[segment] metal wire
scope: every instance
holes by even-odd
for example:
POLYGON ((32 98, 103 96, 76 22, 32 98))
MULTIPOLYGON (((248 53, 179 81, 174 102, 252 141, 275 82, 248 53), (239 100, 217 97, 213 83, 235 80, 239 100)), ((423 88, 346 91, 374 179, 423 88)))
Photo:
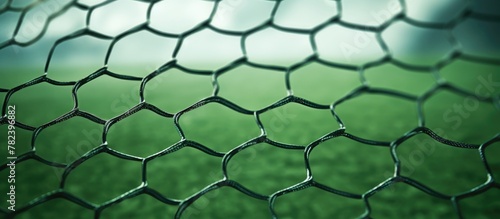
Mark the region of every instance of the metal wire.
MULTIPOLYGON (((494 187, 500 189, 500 183, 494 180, 484 152, 485 148, 500 140, 498 136, 481 145, 453 141, 440 136, 426 126, 422 109, 423 103, 433 94, 444 89, 457 94, 474 97, 483 102, 492 103, 496 100, 492 97, 482 97, 445 82, 441 83, 420 97, 398 91, 374 88, 365 84, 330 105, 319 104, 293 95, 293 87, 290 83, 290 73, 312 62, 320 63, 334 69, 358 70, 361 74, 368 69, 389 63, 406 70, 438 72, 454 60, 458 59, 499 66, 500 60, 472 55, 462 52, 451 30, 467 18, 472 18, 485 21, 500 22, 500 17, 473 12, 471 5, 452 20, 444 24, 418 21, 406 16, 406 6, 404 1, 400 0, 403 10, 382 25, 375 27, 351 23, 342 20, 342 1, 334 1, 339 11, 337 15, 310 30, 289 28, 278 25, 273 20, 282 1, 274 1, 274 8, 269 19, 256 27, 246 31, 227 31, 210 24, 221 2, 216 0, 209 18, 197 26, 182 34, 165 33, 150 27, 151 10, 157 1, 147 1, 150 5, 145 22, 115 37, 111 37, 88 29, 92 11, 114 1, 107 1, 90 7, 73 0, 49 17, 40 35, 27 42, 19 42, 13 37, 0 45, 0 49, 15 45, 26 47, 32 45, 42 37, 51 20, 73 7, 87 11, 86 28, 69 35, 60 37, 49 51, 45 68, 46 73, 56 47, 60 44, 81 36, 90 36, 101 39, 111 40, 111 45, 108 49, 104 66, 94 72, 89 72, 88 76, 77 81, 55 81, 46 74, 12 88, 0 88, 0 92, 5 93, 5 97, 0 124, 7 125, 7 106, 12 95, 28 87, 44 82, 57 86, 73 86, 72 94, 75 104, 72 110, 52 121, 38 127, 17 122, 16 127, 34 132, 32 146, 42 130, 74 117, 82 117, 105 127, 102 136, 103 144, 88 152, 72 163, 58 163, 40 157, 34 150, 19 156, 16 162, 20 163, 33 159, 55 168, 63 168, 64 172, 58 189, 40 196, 13 212, 4 209, 0 210, 10 218, 52 199, 61 198, 95 212, 95 218, 98 218, 103 210, 113 205, 142 194, 150 195, 162 203, 179 207, 174 218, 181 218, 185 210, 206 193, 224 187, 231 187, 250 197, 268 202, 270 210, 274 218, 279 217, 274 210, 274 203, 278 197, 310 187, 316 187, 324 191, 349 198, 363 200, 366 206, 366 212, 359 217, 367 218, 371 217, 370 197, 396 183, 405 183, 437 198, 450 201, 455 207, 457 215, 463 217, 457 201, 478 194, 494 187), (395 149, 403 142, 419 133, 423 133, 436 141, 446 145, 474 150, 480 154, 489 177, 488 181, 467 192, 452 196, 443 194, 411 178, 400 175, 401 164, 395 149), (314 180, 309 161, 310 155, 314 148, 323 142, 341 136, 346 137, 364 144, 391 148, 396 174, 363 194, 355 194, 329 187, 314 180), (336 106, 363 93, 377 93, 416 102, 419 107, 419 126, 392 142, 385 142, 362 138, 346 132, 342 117, 335 112, 336 106), (227 167, 231 159, 237 154, 254 145, 264 142, 274 146, 292 150, 304 150, 304 162, 308 175, 304 181, 269 195, 262 195, 247 188, 229 177, 227 167), (178 200, 166 197, 148 186, 148 182, 145 170, 149 162, 165 155, 173 153, 184 147, 193 147, 211 156, 223 158, 222 165, 223 179, 216 181, 184 200, 178 200), (100 205, 93 204, 73 195, 65 190, 66 180, 75 168, 100 153, 106 153, 129 162, 142 162, 142 185, 100 205), (221 104, 239 113, 254 116, 262 135, 244 143, 226 153, 217 152, 204 145, 187 139, 179 122, 179 118, 184 114, 209 103, 221 104), (108 147, 106 139, 110 127, 141 110, 150 110, 162 117, 173 118, 182 140, 158 153, 142 158, 126 154, 108 147), (266 129, 260 119, 260 114, 293 102, 310 108, 330 110, 340 125, 338 129, 319 138, 306 146, 300 146, 273 141, 267 137, 266 129), (243 65, 247 65, 259 69, 265 69, 285 72, 288 96, 266 107, 255 111, 246 109, 218 95, 219 87, 218 77, 222 74, 243 65), (173 60, 165 64, 145 77, 135 77, 109 71, 106 67, 114 44, 124 37, 145 30, 160 36, 179 39, 173 54, 173 60), (381 35, 383 31, 399 20, 418 27, 443 29, 449 32, 449 41, 456 49, 433 66, 422 66, 405 63, 393 57, 381 35), (319 58, 314 38, 319 31, 333 23, 348 28, 361 31, 369 31, 374 33, 385 54, 381 59, 358 66, 326 61, 319 58), (179 69, 186 72, 199 75, 212 75, 213 94, 178 112, 166 112, 148 102, 144 95, 145 88, 149 81, 170 69, 179 69), (245 41, 250 35, 270 27, 290 33, 308 34, 314 54, 293 66, 283 67, 261 64, 250 61, 247 56, 245 41), (203 71, 191 69, 178 63, 176 58, 186 38, 207 29, 223 34, 232 35, 241 37, 241 50, 245 56, 220 69, 212 71, 203 71), (77 91, 83 86, 104 75, 112 77, 116 80, 140 81, 140 103, 122 114, 108 120, 99 117, 79 109, 77 91)), ((37 1, 24 8, 11 7, 12 0, 7 0, 7 7, 0 9, 0 13, 15 11, 21 12, 21 16, 15 29, 14 36, 19 32, 23 18, 29 10, 46 1, 37 1)), ((0 172, 8 168, 7 163, 0 166, 0 172)))

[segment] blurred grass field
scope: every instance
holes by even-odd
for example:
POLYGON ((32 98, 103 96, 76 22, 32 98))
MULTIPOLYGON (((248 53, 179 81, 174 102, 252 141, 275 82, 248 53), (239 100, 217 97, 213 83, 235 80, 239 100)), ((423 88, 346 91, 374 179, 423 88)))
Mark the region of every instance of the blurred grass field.
MULTIPOLYGON (((402 143, 396 151, 402 162, 402 175, 412 178, 441 193, 449 195, 461 194, 487 181, 487 173, 478 150, 457 148, 442 144, 424 134, 419 134, 402 143), (428 150, 422 150, 423 143, 428 150), (414 154, 423 155, 417 159, 414 154)), ((322 143, 313 150, 310 159, 314 180, 330 187, 355 194, 363 194, 393 175, 394 166, 389 147, 367 145, 345 137, 337 137, 322 143)), ((500 132, 500 109, 490 102, 482 102, 441 88, 423 103, 425 125, 442 136, 455 141, 482 145, 500 132)), ((363 94, 336 106, 335 111, 346 125, 346 132, 365 139, 387 142, 394 141, 418 126, 417 102, 382 94, 363 94)), ((307 179, 303 149, 286 149, 262 143, 241 151, 228 163, 228 178, 261 195, 269 195, 307 179)), ((147 163, 146 173, 148 186, 168 198, 183 200, 223 177, 221 166, 222 158, 209 155, 194 148, 186 147, 174 152, 154 159, 147 163)), ((64 190, 86 201, 99 205, 141 185, 141 163, 122 159, 103 153, 89 159, 72 171, 68 177, 64 190)), ((239 113, 221 104, 210 103, 180 116, 180 125, 187 138, 224 153, 261 134, 253 115, 239 113)), ((107 138, 108 147, 134 156, 145 157, 163 150, 181 140, 172 118, 163 117, 151 111, 142 110, 111 126, 107 138)), ((260 118, 270 140, 304 146, 324 135, 340 127, 329 109, 316 109, 295 103, 290 103, 261 114, 260 118)), ((44 159, 55 162, 71 163, 102 143, 103 126, 81 117, 75 117, 42 130, 34 143, 34 153, 44 159)), ((286 97, 285 73, 241 66, 218 77, 221 96, 246 109, 258 110, 286 97)), ((396 183, 369 198, 373 218, 458 218, 450 201, 436 198, 406 184, 396 183)), ((346 198, 312 187, 281 196, 275 202, 275 210, 280 218, 355 218, 363 214, 365 206, 361 199, 346 198)), ((294 95, 319 104, 330 105, 363 84, 358 72, 330 68, 316 63, 311 63, 291 73, 291 85, 294 95)), ((175 69, 162 73, 146 85, 145 101, 173 114, 212 94, 213 90, 211 76, 189 74, 175 69)), ((7 104, 16 106, 16 117, 19 122, 38 127, 70 111, 74 105, 71 94, 72 86, 58 86, 42 83, 15 92, 7 104)), ((107 120, 119 115, 139 103, 139 81, 124 81, 104 75, 82 86, 77 92, 80 109, 107 120)), ((254 199, 228 186, 205 194, 187 209, 182 218, 271 218, 267 201, 254 199)), ((456 60, 440 72, 442 79, 469 92, 483 96, 500 95, 498 66, 456 60), (478 86, 484 86, 477 94, 478 86)), ((28 160, 16 164, 16 206, 21 207, 40 196, 58 188, 63 169, 51 167, 35 160, 28 160)), ((437 84, 436 77, 430 73, 404 70, 389 64, 365 70, 364 76, 370 88, 381 88, 421 96, 437 84)), ((164 204, 150 196, 143 194, 105 209, 100 218, 172 218, 178 207, 164 204)), ((55 199, 20 214, 15 218, 91 218, 94 212, 63 199, 55 199)), ((500 190, 491 189, 486 192, 460 201, 460 207, 466 218, 497 218, 500 214, 500 190)), ((0 87, 12 88, 37 76, 36 70, 4 70, 0 87)), ((500 180, 500 144, 496 142, 485 151, 495 180, 500 180)), ((17 128, 17 156, 31 151, 33 131, 17 128)), ((1 125, 0 137, 6 139, 7 125, 1 125)), ((1 150, 0 163, 6 163, 6 150, 1 150)), ((2 179, 7 178, 8 172, 5 168, 0 174, 2 179)), ((7 194, 7 188, 0 186, 0 193, 7 194)), ((0 93, 0 98, 4 99, 7 93, 0 93)), ((1 207, 6 208, 8 203, 2 202, 1 207)))

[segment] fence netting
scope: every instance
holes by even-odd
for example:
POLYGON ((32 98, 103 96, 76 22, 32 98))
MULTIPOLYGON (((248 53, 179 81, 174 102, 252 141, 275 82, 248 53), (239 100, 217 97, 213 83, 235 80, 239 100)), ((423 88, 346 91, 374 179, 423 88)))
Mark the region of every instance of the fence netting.
MULTIPOLYGON (((479 143, 464 142, 452 140, 427 126, 426 115, 421 108, 433 94, 444 91, 471 98, 480 103, 498 107, 498 98, 495 94, 484 96, 448 82, 439 73, 454 61, 461 60, 498 67, 500 59, 496 56, 488 57, 464 52, 462 46, 454 36, 452 31, 455 27, 468 19, 494 23, 500 22, 500 16, 477 12, 474 8, 474 1, 465 1, 466 5, 457 15, 445 22, 418 21, 407 15, 408 5, 404 0, 396 1, 402 9, 376 25, 364 25, 346 21, 343 17, 343 6, 347 1, 325 1, 336 10, 329 18, 314 26, 300 24, 295 27, 279 25, 288 23, 274 17, 287 1, 264 1, 273 4, 268 17, 257 24, 245 29, 223 29, 213 25, 216 14, 230 9, 240 1, 203 1, 213 4, 210 13, 197 24, 182 32, 173 33, 157 30, 158 23, 152 26, 151 17, 155 7, 163 1, 139 1, 148 5, 147 17, 139 24, 112 37, 89 27, 91 17, 96 16, 101 8, 111 6, 118 1, 104 1, 93 4, 87 4, 80 1, 58 1, 52 12, 45 15, 42 30, 37 36, 27 40, 18 36, 22 34, 24 18, 31 16, 30 11, 50 1, 37 1, 27 2, 7 0, 2 3, 0 14, 19 13, 20 17, 14 24, 11 37, 0 43, 0 49, 6 50, 16 47, 31 47, 42 38, 51 21, 71 9, 77 8, 86 12, 85 28, 68 35, 59 36, 47 54, 35 54, 46 58, 45 70, 37 77, 12 87, 0 87, 0 92, 4 98, 0 123, 5 128, 8 124, 8 108, 12 97, 27 88, 45 83, 51 86, 71 87, 72 109, 52 120, 41 125, 26 124, 21 121, 16 122, 16 129, 32 131, 31 150, 17 156, 16 165, 35 160, 44 166, 59 170, 61 174, 58 188, 35 198, 26 204, 17 206, 15 213, 2 206, 0 214, 8 218, 15 217, 54 199, 61 199, 92 211, 95 218, 99 218, 102 212, 115 205, 140 195, 152 196, 157 202, 174 207, 176 211, 175 218, 183 218, 187 209, 200 199, 214 191, 229 187, 253 199, 267 203, 272 218, 280 218, 275 208, 276 199, 313 187, 329 194, 362 201, 366 210, 357 217, 372 218, 372 197, 378 193, 391 189, 396 184, 405 184, 435 198, 449 202, 458 217, 463 218, 461 201, 489 191, 500 189, 500 185, 493 172, 499 165, 489 162, 486 149, 500 141, 499 135, 491 136, 490 140, 479 143), (398 146, 418 135, 428 137, 437 143, 456 149, 464 149, 480 157, 487 180, 466 192, 451 195, 442 193, 411 177, 402 174, 402 162, 397 152, 398 146), (310 154, 324 143, 338 138, 345 138, 371 147, 386 148, 392 159, 394 170, 391 175, 372 188, 361 194, 345 191, 316 181, 310 161, 310 154), (366 138, 350 132, 349 124, 344 124, 343 115, 336 110, 347 102, 363 94, 375 94, 411 102, 417 106, 418 125, 393 141, 366 138), (303 155, 304 180, 294 185, 275 191, 271 194, 261 194, 231 178, 228 167, 234 157, 263 143, 288 151, 301 151, 303 155), (212 156, 222 159, 220 170, 223 176, 184 199, 171 198, 148 185, 148 164, 165 156, 176 153, 184 147, 190 147, 205 153, 199 156, 212 156), (107 154, 127 162, 141 163, 141 185, 103 203, 98 204, 87 201, 65 189, 68 177, 81 165, 102 154, 107 154), (221 152, 187 137, 179 120, 186 114, 211 103, 216 103, 237 112, 255 118, 255 128, 261 131, 259 135, 225 152, 221 152), (159 119, 170 118, 181 138, 158 152, 143 157, 132 155, 108 146, 108 131, 127 118, 141 111, 152 111, 159 119), (267 106, 256 109, 249 109, 221 96, 219 91, 224 89, 219 80, 221 76, 242 66, 251 66, 251 71, 266 70, 282 72, 287 96, 267 106), (297 104, 304 107, 329 111, 337 128, 304 145, 297 143, 274 140, 268 136, 269 126, 262 122, 262 114, 290 104, 297 104), (47 129, 75 117, 79 117, 103 126, 101 143, 69 163, 49 160, 39 155, 40 148, 35 147, 39 135, 47 129), (152 70, 145 77, 108 70, 108 63, 115 47, 121 40, 144 30, 161 38, 177 40, 172 49, 171 60, 152 70), (382 36, 383 32, 400 21, 412 26, 442 31, 453 50, 433 64, 416 65, 396 59, 382 36), (358 72, 360 85, 332 103, 324 104, 295 95, 294 85, 290 80, 294 72, 312 63, 318 63, 332 70, 344 70, 358 72), (149 102, 145 91, 150 83, 163 74, 174 69, 185 72, 191 75, 211 78, 212 90, 211 94, 178 111, 167 111, 149 102), (60 45, 83 36, 110 41, 102 67, 84 73, 85 77, 74 80, 62 81, 51 78, 50 69, 52 58, 60 45), (332 25, 373 34, 383 54, 380 58, 360 64, 344 63, 323 59, 320 54, 324 49, 316 41, 318 33, 332 25), (131 81, 140 84, 134 98, 139 101, 119 115, 108 118, 103 118, 81 109, 79 105, 79 90, 105 76, 115 81, 131 81), (207 30, 223 35, 238 37, 241 57, 215 69, 203 70, 184 65, 176 58, 188 44, 188 38, 207 30), (249 38, 271 28, 279 32, 297 34, 308 37, 311 54, 287 66, 272 63, 275 57, 256 59, 247 55, 258 48, 249 48, 249 38), (404 70, 433 75, 435 85, 420 95, 389 89, 376 88, 367 83, 364 73, 383 64, 391 64, 404 70)), ((0 78, 17 77, 15 70, 4 68, 0 78)), ((382 130, 387 127, 379 127, 368 120, 363 125, 382 130)), ((3 163, 0 171, 9 172, 8 163, 3 163)), ((316 204, 314 200, 309 200, 310 206, 301 206, 307 209, 316 204)), ((69 67, 67 72, 80 71, 69 67)), ((185 10, 195 16, 196 11, 185 10)), ((177 100, 164 98, 166 102, 177 100)), ((254 84, 256 90, 260 89, 258 84, 254 84)), ((499 116, 497 112, 491 123, 499 116)), ((38 109, 31 109, 34 115, 38 109)), ((457 185, 462 179, 456 179, 457 185)), ((352 48, 346 47, 348 53, 352 48)), ((307 130, 314 127, 303 127, 307 130)), ((486 125, 491 121, 483 121, 486 125)))

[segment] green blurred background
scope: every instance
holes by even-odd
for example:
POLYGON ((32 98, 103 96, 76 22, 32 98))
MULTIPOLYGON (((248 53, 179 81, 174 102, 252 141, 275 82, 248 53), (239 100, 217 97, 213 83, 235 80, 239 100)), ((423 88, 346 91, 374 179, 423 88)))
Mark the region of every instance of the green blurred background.
MULTIPOLYGON (((335 1, 293 1, 283 2, 273 20, 280 26, 309 30, 324 23, 314 38, 318 48, 317 53, 310 48, 308 34, 289 33, 272 28, 264 29, 247 38, 247 57, 251 63, 278 65, 281 69, 260 68, 243 63, 215 77, 211 74, 197 74, 176 68, 166 69, 147 83, 144 89, 145 102, 174 115, 215 92, 213 80, 217 79, 219 96, 251 111, 257 111, 291 95, 322 105, 326 109, 318 109, 291 102, 258 115, 269 140, 300 147, 284 149, 267 143, 255 144, 236 153, 227 165, 228 178, 265 197, 304 181, 307 176, 304 155, 305 147, 322 136, 338 129, 339 125, 328 106, 360 88, 383 89, 424 99, 421 103, 392 95, 364 92, 335 106, 334 110, 346 127, 346 132, 360 138, 383 142, 394 142, 419 125, 419 119, 440 136, 450 140, 477 145, 485 144, 500 133, 500 104, 477 97, 498 97, 500 93, 498 22, 466 17, 451 28, 460 44, 459 50, 465 58, 453 58, 442 67, 434 69, 414 69, 398 66, 399 61, 416 67, 433 66, 455 49, 446 39, 447 29, 417 27, 400 20, 394 22, 381 34, 396 61, 352 70, 329 66, 319 61, 311 61, 298 68, 285 69, 314 53, 320 60, 359 67, 387 56, 373 34, 362 35, 336 23, 326 25, 331 17, 342 14, 342 21, 354 23, 383 23, 400 10, 393 1, 345 1, 341 14, 335 1), (463 92, 445 88, 444 83, 463 92), (297 13, 311 16, 298 19, 297 13), (292 89, 287 90, 286 77, 292 89), (423 118, 417 113, 420 106, 423 118), (479 59, 467 59, 468 55, 479 59)), ((141 185, 143 170, 147 180, 147 186, 167 198, 182 201, 222 178, 222 157, 214 156, 193 147, 183 148, 147 161, 144 170, 140 161, 122 159, 106 153, 97 154, 76 167, 67 177, 62 190, 98 207, 141 185)), ((396 153, 401 162, 401 175, 413 179, 442 194, 453 196, 465 193, 487 182, 488 174, 479 150, 453 147, 439 142, 425 134, 418 134, 397 144, 396 153)), ((309 158, 314 181, 341 191, 363 195, 394 175, 395 166, 390 147, 367 144, 342 136, 321 143, 313 149, 309 158)), ((71 165, 86 153, 103 144, 104 125, 78 116, 41 130, 33 142, 34 131, 16 128, 16 155, 32 153, 47 161, 71 165)), ((212 102, 180 115, 179 124, 187 140, 196 142, 223 154, 261 135, 255 116, 238 112, 222 104, 212 102)), ((8 44, 0 50, 1 76, 0 99, 6 99, 8 90, 41 76, 48 52, 56 40, 80 29, 87 10, 74 5, 50 24, 40 40, 26 47, 8 44)), ((105 141, 109 148, 142 159, 164 150, 183 140, 172 119, 148 110, 141 110, 111 125, 105 141)), ((451 201, 433 196, 399 181, 367 198, 373 218, 458 218, 451 201)), ((169 60, 178 38, 159 36, 145 30, 125 36, 116 43, 107 66, 110 72, 143 78, 169 60)), ((367 210, 364 201, 327 192, 314 186, 277 197, 274 208, 278 218, 358 218, 367 210)), ((6 105, 16 105, 16 121, 37 128, 71 111, 76 103, 72 96, 73 85, 55 85, 44 82, 15 91, 6 105)), ((79 109, 107 121, 121 115, 139 103, 140 80, 125 80, 102 75, 81 86, 77 92, 79 109)), ((63 82, 79 81, 101 67, 111 40, 82 36, 57 45, 47 72, 47 78, 63 82)), ((241 56, 239 40, 207 28, 186 37, 177 58, 179 65, 209 72, 224 67, 241 56)), ((227 186, 206 193, 186 209, 181 218, 271 218, 268 201, 254 198, 227 186)), ((45 194, 58 190, 63 170, 31 159, 16 164, 16 207, 21 208, 45 194)), ((206 19, 213 5, 206 1, 161 1, 154 7, 149 25, 159 32, 177 31, 194 27, 198 19, 206 19), (169 14, 188 16, 184 26, 163 26, 158 20, 170 19, 169 14), (182 12, 165 11, 176 7, 183 8, 182 12)), ((270 1, 241 1, 221 1, 212 25, 219 28, 239 31, 259 24, 258 17, 265 21, 275 3, 270 1), (241 18, 243 11, 256 11, 252 18, 241 18)), ((421 22, 447 23, 461 16, 460 11, 470 10, 496 18, 489 1, 433 3, 407 1, 406 15, 421 22)), ((101 213, 101 218, 173 218, 179 206, 165 204, 145 193, 106 208, 101 213)), ((134 26, 132 20, 120 21, 120 16, 140 10, 146 11, 148 4, 140 1, 121 1, 102 6, 111 13, 82 27, 114 36, 134 26)), ((14 218, 93 218, 94 211, 57 197, 19 214, 14 218)), ((457 202, 464 218, 497 218, 500 214, 500 189, 492 188, 457 202)), ((6 36, 22 42, 27 36, 13 37, 7 16, 20 16, 22 11, 45 10, 52 1, 39 3, 27 1, 7 1, 1 22, 6 36)), ((498 140, 486 147, 485 154, 497 187, 500 176, 500 144, 498 140)), ((0 125, 1 140, 7 139, 7 125, 0 125)), ((6 163, 6 149, 0 151, 0 163, 6 163)), ((0 179, 8 179, 6 166, 0 172, 0 179)), ((0 186, 0 195, 8 192, 7 186, 0 186)), ((83 5, 93 5, 92 1, 77 1, 83 5)), ((6 209, 9 203, 1 202, 0 208, 6 209)), ((31 39, 37 37, 35 24, 31 39)), ((58 1, 61 8, 70 2, 58 1)), ((0 211, 0 219, 10 216, 0 211)))

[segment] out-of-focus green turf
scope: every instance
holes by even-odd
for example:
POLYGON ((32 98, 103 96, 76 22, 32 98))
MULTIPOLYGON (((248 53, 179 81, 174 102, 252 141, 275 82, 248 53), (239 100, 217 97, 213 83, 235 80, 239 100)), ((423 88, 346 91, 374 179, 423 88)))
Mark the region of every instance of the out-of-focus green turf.
MULTIPOLYGON (((455 148, 440 143, 426 135, 419 134, 403 142, 396 150, 403 166, 401 174, 416 180, 437 191, 449 195, 463 193, 487 181, 486 170, 480 158, 478 150, 455 148)), ((394 164, 388 147, 371 146, 340 136, 320 144, 311 153, 310 162, 314 180, 336 189, 357 194, 363 194, 394 174, 394 164)), ((432 95, 423 105, 426 126, 452 140, 477 144, 484 143, 500 132, 500 110, 491 103, 483 102, 441 89, 432 95)), ((285 149, 262 143, 241 151, 228 163, 228 177, 258 194, 269 195, 307 179, 303 150, 285 149)), ((417 103, 392 96, 377 94, 363 94, 337 106, 335 110, 345 124, 347 132, 363 138, 382 141, 393 141, 418 125, 417 103)), ((222 178, 221 158, 208 155, 194 148, 187 147, 148 162, 146 174, 149 187, 158 191, 165 197, 182 200, 222 178)), ((64 190, 90 203, 101 204, 141 185, 141 162, 118 159, 108 154, 98 154, 74 169, 68 177, 64 190)), ((198 142, 216 151, 225 152, 261 134, 253 115, 242 114, 216 103, 210 103, 180 116, 180 125, 188 139, 198 142)), ((106 140, 110 148, 132 155, 143 157, 156 153, 181 140, 172 118, 162 117, 145 109, 111 126, 106 140)), ((339 125, 329 110, 312 109, 294 102, 264 113, 259 116, 270 140, 305 146, 325 134, 338 129, 339 125)), ((220 95, 245 108, 252 110, 260 109, 286 96, 284 73, 243 66, 219 76, 220 95)), ((49 161, 71 163, 102 142, 103 126, 80 117, 76 117, 43 130, 34 143, 37 155, 49 161)), ((397 183, 368 198, 374 218, 457 218, 450 201, 436 198, 405 184, 397 183)), ((343 197, 313 187, 278 197, 274 206, 279 218, 356 218, 364 212, 365 206, 362 200, 343 197)), ((193 75, 177 70, 169 70, 148 83, 145 90, 146 101, 169 113, 175 113, 212 94, 211 76, 193 75)), ((312 63, 291 73, 291 84, 294 95, 321 104, 329 105, 362 84, 358 72, 335 69, 312 63)), ((79 108, 106 120, 121 114, 139 102, 139 82, 119 80, 106 76, 102 76, 81 87, 78 93, 79 108)), ((73 106, 71 95, 72 86, 56 86, 44 83, 15 92, 8 104, 15 104, 18 121, 37 127, 69 111, 73 106)), ((256 200, 228 186, 206 194, 187 209, 183 218, 270 218, 267 201, 256 200)), ((37 197, 58 188, 62 171, 33 160, 17 163, 16 169, 17 207, 24 206, 37 197)), ((364 76, 371 87, 389 89, 420 96, 434 86, 436 81, 432 73, 412 72, 388 64, 366 71, 364 76)), ((479 94, 488 96, 500 94, 498 67, 456 60, 441 72, 443 79, 475 94, 477 86, 485 86, 479 94), (484 78, 493 80, 494 84, 484 84, 484 78)), ((103 218, 172 218, 178 206, 166 205, 147 195, 141 195, 105 209, 102 214, 103 218)), ((94 212, 62 199, 47 202, 21 214, 17 218, 91 218, 94 212)), ((481 195, 460 201, 460 206, 466 218, 493 218, 499 214, 498 190, 493 189, 481 195)), ((494 173, 495 180, 500 180, 500 145, 496 143, 487 149, 486 156, 494 173)), ((17 155, 31 151, 32 131, 17 129, 17 155)), ((0 127, 1 140, 6 138, 7 125, 0 127)), ((2 148, 0 161, 5 164, 6 152, 2 148)), ((5 180, 8 173, 4 169, 0 175, 5 180)), ((2 186, 0 192, 5 195, 8 189, 2 186)), ((2 202, 1 207, 6 208, 8 203, 2 202)), ((5 88, 14 87, 5 82, 5 88)))

